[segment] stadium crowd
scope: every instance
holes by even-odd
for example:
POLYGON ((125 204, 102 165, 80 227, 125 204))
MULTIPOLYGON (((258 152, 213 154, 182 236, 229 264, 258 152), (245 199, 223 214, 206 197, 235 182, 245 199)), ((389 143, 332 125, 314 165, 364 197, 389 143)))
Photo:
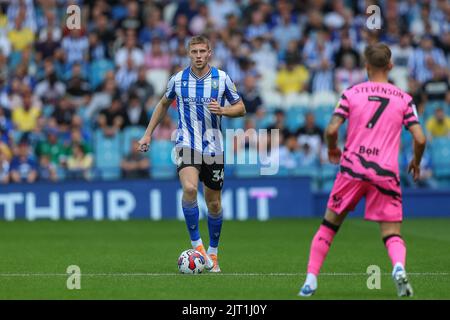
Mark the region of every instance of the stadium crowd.
MULTIPOLYGON (((244 0, 128 1, 0 0, 0 183, 34 182, 40 180, 95 179, 101 176, 96 134, 101 131, 103 139, 115 137, 130 128, 145 127, 169 77, 189 64, 186 45, 191 35, 207 34, 214 46, 211 64, 225 70, 235 82, 247 109, 246 119, 223 122, 231 127, 281 129, 280 166, 286 169, 319 167, 327 165, 323 141, 323 130, 341 91, 354 84, 367 80, 361 54, 368 43, 383 41, 392 48, 394 67, 391 74, 393 83, 412 95, 417 105, 421 120, 431 142, 445 140, 442 146, 450 149, 450 110, 450 3, 446 0, 327 1, 323 0, 276 1, 244 0), (370 30, 366 25, 367 18, 366 7, 374 3, 381 7, 382 22, 381 29, 370 30), (66 9, 72 3, 81 7, 81 29, 68 30, 66 9)), ((134 140, 124 144, 128 150, 121 151, 119 164, 122 178, 150 177, 153 164, 147 156, 138 152, 134 140)), ((169 140, 176 127, 177 112, 174 106, 153 136, 154 141, 169 140)), ((434 172, 436 160, 428 149, 424 160, 422 186, 434 187, 438 185, 434 172)), ((403 166, 411 156, 409 141, 405 140, 400 159, 403 166)), ((250 144, 244 143, 235 150, 245 149, 250 144)))

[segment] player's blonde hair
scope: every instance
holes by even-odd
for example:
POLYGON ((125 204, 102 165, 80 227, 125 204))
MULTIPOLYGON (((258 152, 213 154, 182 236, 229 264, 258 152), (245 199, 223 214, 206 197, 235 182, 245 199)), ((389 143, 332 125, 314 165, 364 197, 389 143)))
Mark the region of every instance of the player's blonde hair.
POLYGON ((188 44, 188 48, 189 50, 191 46, 197 44, 206 44, 208 47, 209 50, 211 48, 210 41, 206 36, 200 35, 196 35, 198 36, 193 36, 190 40, 188 44))
POLYGON ((378 44, 368 45, 364 51, 364 56, 366 61, 369 65, 378 69, 386 69, 390 63, 391 59, 391 50, 386 44, 382 43, 376 43, 378 44))

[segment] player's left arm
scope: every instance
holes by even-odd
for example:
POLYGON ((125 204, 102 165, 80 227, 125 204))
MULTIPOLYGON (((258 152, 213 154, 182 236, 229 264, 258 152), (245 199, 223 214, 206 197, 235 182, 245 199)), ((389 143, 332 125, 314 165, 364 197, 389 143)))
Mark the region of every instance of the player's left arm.
POLYGON ((214 100, 209 104, 208 108, 210 109, 211 113, 216 114, 221 116, 234 117, 243 117, 246 113, 246 109, 244 104, 241 98, 238 93, 235 85, 231 79, 227 74, 226 74, 224 96, 232 106, 226 107, 221 107, 218 102, 214 100))
POLYGON ((244 103, 240 100, 228 107, 221 107, 217 101, 216 100, 212 100, 212 101, 208 106, 208 107, 211 112, 211 113, 216 114, 222 116, 233 117, 231 118, 237 117, 241 117, 245 115, 246 111, 244 103))
POLYGON ((413 138, 413 142, 414 156, 408 166, 408 173, 412 173, 415 182, 417 182, 420 177, 420 165, 423 154, 425 150, 426 144, 426 137, 424 133, 420 124, 416 106, 412 100, 405 106, 404 113, 403 124, 410 132, 413 138))

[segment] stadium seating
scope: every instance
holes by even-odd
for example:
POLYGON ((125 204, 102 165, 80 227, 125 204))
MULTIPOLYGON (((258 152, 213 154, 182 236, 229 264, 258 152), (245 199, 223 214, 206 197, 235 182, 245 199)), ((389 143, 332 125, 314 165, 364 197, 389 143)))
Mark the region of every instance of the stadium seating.
POLYGON ((150 172, 151 178, 158 179, 165 179, 174 178, 176 175, 176 167, 172 159, 172 151, 174 146, 172 141, 160 140, 155 140, 151 142, 149 155, 150 157, 150 172))
MULTIPOLYGON (((431 117, 432 117, 436 109, 440 107, 444 108, 444 110, 449 110, 448 109, 450 108, 446 108, 446 103, 442 101, 430 101, 425 104, 423 117, 425 121, 422 121, 422 122, 425 126, 427 120, 431 117)), ((447 111, 447 115, 448 113, 448 111, 447 111)))
POLYGON ((249 149, 242 152, 243 153, 238 153, 234 163, 235 163, 234 170, 235 176, 241 178, 260 177, 260 166, 258 158, 258 152, 253 149, 249 149))
POLYGON ((446 180, 450 178, 450 140, 444 137, 442 138, 434 138, 431 145, 431 153, 434 176, 440 181, 446 180))
POLYGON ((272 109, 281 108, 284 106, 283 101, 283 97, 281 94, 274 90, 268 90, 266 91, 261 91, 261 98, 263 102, 263 103, 267 109, 272 109))
POLYGON ((309 165, 307 166, 299 166, 293 169, 292 171, 293 175, 298 176, 303 176, 310 177, 314 179, 320 178, 320 174, 319 167, 314 165, 309 165))
POLYGON ((264 116, 263 118, 258 121, 256 121, 255 125, 257 130, 259 129, 263 129, 267 128, 273 124, 275 119, 274 118, 274 112, 273 114, 272 110, 268 110, 264 116))
MULTIPOLYGON (((245 119, 241 117, 240 118, 236 118, 228 119, 229 129, 243 129, 244 127, 244 125, 245 119)), ((227 129, 224 127, 222 127, 222 129, 227 129)))
MULTIPOLYGON (((69 113, 54 113, 60 103, 59 98, 65 96, 73 105, 76 113, 82 120, 80 133, 92 149, 94 161, 93 179, 120 179, 120 161, 130 152, 132 139, 139 139, 146 129, 142 127, 127 127, 113 137, 106 137, 97 128, 99 110, 108 107, 111 98, 122 100, 123 112, 127 109, 131 95, 128 88, 135 87, 140 98, 149 93, 134 77, 141 67, 135 64, 132 71, 124 73, 120 66, 124 60, 116 61, 117 53, 128 47, 132 41, 144 59, 145 78, 153 87, 155 92, 144 105, 148 116, 152 115, 172 73, 187 67, 190 60, 180 48, 186 46, 191 35, 205 33, 209 35, 214 53, 209 63, 230 75, 242 96, 248 95, 249 76, 255 79, 255 93, 260 96, 265 114, 249 112, 244 118, 222 117, 221 126, 224 136, 226 162, 236 162, 233 146, 233 135, 225 136, 227 129, 243 129, 249 119, 258 131, 274 125, 276 109, 284 110, 286 128, 293 133, 304 125, 307 112, 314 114, 317 127, 325 129, 343 92, 323 91, 339 87, 345 88, 367 77, 362 54, 357 60, 354 71, 341 73, 338 69, 345 65, 342 53, 348 49, 343 40, 350 34, 353 54, 361 53, 368 43, 363 28, 353 28, 351 23, 344 26, 333 26, 332 20, 343 12, 333 13, 332 1, 322 1, 315 6, 317 23, 327 26, 318 38, 308 27, 300 38, 280 35, 280 14, 277 1, 235 1, 225 1, 227 5, 202 1, 111 1, 106 8, 102 1, 75 1, 90 12, 99 13, 86 15, 79 39, 74 40, 65 26, 67 16, 61 13, 61 5, 67 1, 28 1, 0 1, 0 60, 0 107, 11 122, 13 110, 20 105, 24 94, 32 92, 35 105, 43 105, 38 122, 43 131, 22 132, 17 129, 17 122, 10 125, 0 116, 1 138, 8 146, 13 156, 17 156, 16 145, 8 142, 10 137, 16 143, 25 138, 30 139, 30 156, 40 160, 35 147, 57 120, 60 142, 67 147, 71 144, 70 133, 79 126, 66 125, 64 119, 69 113), (283 94, 277 83, 278 72, 290 62, 305 67, 308 75, 307 91, 283 94), (25 28, 32 27, 33 38, 24 46, 24 33, 16 40, 12 32, 22 2, 26 2, 25 28), (147 62, 155 38, 161 39, 162 60, 170 59, 170 65, 161 69, 152 69, 147 62), (55 44, 43 41, 46 37, 47 11, 57 13, 53 16, 55 44), (265 17, 261 29, 243 16, 259 11, 265 17), (46 92, 39 92, 37 84, 50 80, 54 75, 59 84, 48 88, 46 92), (322 68, 324 62, 328 64, 330 73, 317 73, 317 67, 322 68), (323 36, 332 42, 325 44, 324 51, 318 46, 323 36), (106 74, 112 74, 106 92, 104 84, 106 74), (102 31, 101 20, 109 22, 107 29, 102 31), (74 76, 80 68, 81 83, 74 76), (156 24, 148 25, 148 16, 156 24), (116 87, 115 92, 109 86, 114 82, 116 87), (136 22, 135 9, 140 17, 136 22)), ((435 71, 424 69, 430 61, 420 53, 421 38, 430 36, 434 39, 432 61, 444 71, 448 71, 449 51, 441 42, 444 33, 416 27, 427 23, 417 12, 431 1, 414 1, 413 10, 403 10, 402 6, 408 7, 410 1, 404 0, 391 8, 396 13, 398 28, 405 37, 391 37, 390 31, 385 28, 372 35, 391 46, 394 67, 388 75, 395 85, 416 97, 442 94, 440 87, 425 85, 435 71), (409 61, 410 53, 417 59, 409 61)), ((422 165, 433 170, 433 176, 428 180, 450 189, 450 138, 430 138, 422 165)), ((176 168, 170 156, 175 142, 153 140, 149 154, 151 179, 176 179, 176 168)), ((276 175, 280 177, 311 177, 313 185, 327 191, 332 187, 338 167, 330 164, 309 166, 299 165, 295 169, 280 168, 276 175)), ((402 130, 399 158, 401 180, 409 187, 415 186, 406 169, 413 152, 412 136, 408 130, 402 130)), ((234 164, 224 166, 226 178, 261 177, 262 163, 248 164, 249 156, 254 156, 254 150, 247 154, 244 165, 234 164)), ((426 128, 427 121, 434 116, 436 108, 442 107, 450 117, 450 104, 445 101, 433 101, 428 97, 420 114, 420 122, 427 136, 432 137, 426 128)), ((292 5, 284 6, 293 18, 291 24, 301 29, 310 12, 293 0, 292 5)), ((355 6, 353 1, 343 1, 346 12, 355 18, 356 25, 366 18, 362 6, 355 6)), ((434 23, 445 27, 446 11, 440 6, 432 5, 428 9, 434 23)), ((64 165, 58 164, 56 169, 59 181, 72 179, 64 165)), ((342 149, 347 134, 348 120, 339 128, 339 145, 342 149)), ((175 101, 167 111, 176 126, 179 114, 175 101)), ((302 81, 295 70, 290 81, 302 81)), ((379 1, 384 10, 388 1, 379 1)), ((421 98, 414 102, 422 108, 421 98)), ((45 174, 38 179, 46 181, 45 174)))
POLYGON ((291 176, 291 170, 287 169, 289 168, 283 167, 279 167, 275 174, 275 176, 280 177, 287 177, 291 176))
POLYGON ((294 131, 300 127, 304 124, 305 116, 305 109, 295 107, 297 108, 291 108, 287 110, 286 115, 286 124, 287 128, 291 131, 294 131))
POLYGON ((103 131, 99 129, 94 132, 94 151, 95 156, 94 156, 96 168, 99 169, 100 174, 102 179, 109 180, 116 179, 120 177, 120 165, 121 159, 120 155, 121 145, 121 134, 117 134, 112 137, 108 137, 104 136, 103 131))
POLYGON ((310 96, 308 93, 302 93, 300 94, 290 94, 285 96, 284 99, 283 105, 288 109, 293 108, 309 108, 311 103, 310 96))
POLYGON ((122 156, 123 156, 127 155, 130 151, 131 145, 131 141, 134 139, 139 140, 144 134, 146 129, 144 127, 140 126, 130 126, 132 127, 127 127, 123 129, 122 135, 121 152, 122 156))
POLYGON ((90 65, 89 80, 91 87, 94 88, 98 87, 103 81, 106 73, 109 71, 114 70, 114 63, 111 61, 107 59, 100 59, 102 60, 97 60, 93 61, 90 65))
POLYGON ((12 51, 9 57, 9 62, 8 64, 9 68, 14 69, 20 64, 22 56, 22 53, 18 51, 12 51))
POLYGON ((311 104, 310 102, 311 107, 315 108, 322 107, 326 107, 335 106, 338 101, 338 97, 336 93, 332 92, 323 91, 319 91, 312 94, 311 99, 311 104))
POLYGON ((332 188, 339 166, 328 163, 325 163, 327 164, 322 164, 320 170, 320 189, 328 191, 332 188))
POLYGON ((321 128, 324 129, 328 124, 332 116, 333 112, 333 106, 328 105, 326 106, 320 106, 314 109, 313 113, 315 117, 316 124, 321 128))
POLYGON ((276 71, 272 70, 266 68, 262 70, 261 71, 261 77, 259 81, 258 80, 258 85, 261 93, 275 91, 276 75, 276 71))

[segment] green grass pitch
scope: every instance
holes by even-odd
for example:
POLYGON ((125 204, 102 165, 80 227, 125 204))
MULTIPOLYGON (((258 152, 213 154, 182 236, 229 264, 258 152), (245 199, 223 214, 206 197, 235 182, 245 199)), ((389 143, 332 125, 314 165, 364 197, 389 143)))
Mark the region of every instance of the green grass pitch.
MULTIPOLYGON (((0 299, 232 299, 303 299, 296 296, 304 277, 311 239, 322 219, 277 219, 264 222, 252 221, 224 221, 219 256, 223 274, 178 275, 176 263, 179 254, 190 246, 184 222, 176 221, 140 221, 118 222, 72 221, 0 222, 0 299), (81 270, 81 290, 68 290, 66 286, 67 277, 66 270, 69 265, 78 265, 81 270)), ((347 219, 336 237, 319 278, 319 288, 313 299, 397 299, 395 288, 390 276, 391 266, 385 249, 380 238, 378 225, 358 219, 347 219), (368 290, 366 269, 370 265, 378 265, 381 269, 381 289, 368 290)), ((407 268, 415 293, 414 299, 450 299, 450 219, 412 219, 404 221, 403 234, 407 244, 407 268)), ((201 227, 204 243, 208 242, 206 221, 202 220, 201 227)))

